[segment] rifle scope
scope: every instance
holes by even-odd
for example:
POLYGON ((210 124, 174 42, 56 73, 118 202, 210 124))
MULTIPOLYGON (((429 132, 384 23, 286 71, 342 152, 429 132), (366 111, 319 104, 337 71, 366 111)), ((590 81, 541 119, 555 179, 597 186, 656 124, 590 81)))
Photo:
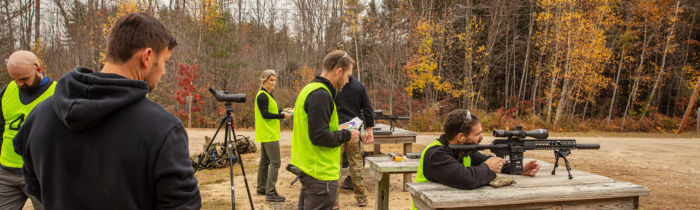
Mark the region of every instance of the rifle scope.
POLYGON ((230 94, 229 95, 227 91, 216 90, 213 86, 210 86, 209 89, 212 94, 218 101, 222 102, 226 102, 243 103, 246 101, 246 95, 244 94, 230 94))
POLYGON ((531 137, 537 139, 547 139, 548 137, 548 131, 545 129, 537 129, 529 131, 522 131, 522 129, 519 125, 516 130, 512 131, 502 130, 494 130, 493 135, 495 137, 509 137, 507 138, 513 137, 520 138, 531 137))

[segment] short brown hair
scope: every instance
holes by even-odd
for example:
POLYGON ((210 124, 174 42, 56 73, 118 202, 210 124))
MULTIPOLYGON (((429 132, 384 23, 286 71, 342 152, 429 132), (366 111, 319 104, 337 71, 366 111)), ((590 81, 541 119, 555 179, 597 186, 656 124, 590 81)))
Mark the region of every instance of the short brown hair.
POLYGON ((157 55, 163 50, 167 48, 171 50, 177 46, 177 42, 171 34, 159 20, 145 13, 130 13, 119 18, 114 25, 109 36, 106 57, 107 61, 115 63, 123 63, 130 59, 137 50, 149 47, 153 49, 154 53, 157 55))
POLYGON ((468 110, 462 109, 456 109, 449 113, 445 122, 444 129, 445 134, 447 139, 450 140, 454 138, 457 134, 461 132, 465 135, 468 135, 471 131, 473 126, 480 122, 480 119, 475 115, 471 114, 468 110))
POLYGON ((330 71, 340 66, 343 70, 343 72, 349 70, 351 65, 354 65, 355 63, 354 59, 350 56, 345 51, 339 50, 335 50, 326 55, 323 61, 323 71, 330 71))

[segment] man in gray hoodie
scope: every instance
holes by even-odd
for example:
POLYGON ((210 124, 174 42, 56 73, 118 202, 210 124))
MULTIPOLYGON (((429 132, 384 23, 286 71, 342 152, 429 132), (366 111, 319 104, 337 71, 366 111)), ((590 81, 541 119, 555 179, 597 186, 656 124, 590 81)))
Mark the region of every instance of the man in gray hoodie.
POLYGON ((14 139, 15 152, 23 156, 24 164, 23 170, 28 193, 40 199, 47 209, 201 209, 201 198, 189 156, 187 134, 181 122, 161 106, 146 98, 146 94, 154 88, 165 71, 164 67, 171 55, 171 50, 178 44, 160 21, 144 13, 131 13, 119 18, 112 29, 108 42, 107 61, 100 73, 79 66, 58 80, 54 96, 36 106, 14 139))

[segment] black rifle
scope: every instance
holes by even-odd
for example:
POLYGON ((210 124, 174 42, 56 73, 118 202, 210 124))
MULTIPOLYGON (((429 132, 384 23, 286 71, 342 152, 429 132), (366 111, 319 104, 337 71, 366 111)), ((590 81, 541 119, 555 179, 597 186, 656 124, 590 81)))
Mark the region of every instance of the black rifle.
POLYGON ((484 150, 488 149, 497 156, 507 160, 506 164, 511 168, 510 174, 521 174, 523 170, 523 153, 527 150, 554 150, 554 154, 556 158, 554 165, 554 169, 551 173, 553 176, 558 165, 559 158, 563 158, 568 172, 569 179, 573 178, 570 171, 571 169, 567 157, 573 149, 600 149, 600 144, 581 144, 572 139, 551 139, 547 140, 548 132, 546 129, 538 129, 530 131, 522 131, 522 126, 517 126, 515 130, 511 131, 503 130, 494 130, 493 137, 507 137, 507 139, 495 139, 492 144, 486 145, 448 145, 451 150, 467 152, 467 154, 475 152, 479 150, 484 150), (523 140, 527 137, 535 138, 535 140, 523 140))
POLYGON ((410 120, 410 117, 397 116, 393 115, 385 115, 383 114, 383 110, 375 110, 374 113, 374 119, 382 119, 389 120, 390 122, 390 132, 393 133, 394 131, 394 127, 395 121, 400 120, 410 120))
POLYGON ((290 184, 291 185, 293 185, 300 177, 303 173, 299 168, 291 164, 289 164, 286 166, 286 170, 290 172, 295 175, 295 177, 290 184))

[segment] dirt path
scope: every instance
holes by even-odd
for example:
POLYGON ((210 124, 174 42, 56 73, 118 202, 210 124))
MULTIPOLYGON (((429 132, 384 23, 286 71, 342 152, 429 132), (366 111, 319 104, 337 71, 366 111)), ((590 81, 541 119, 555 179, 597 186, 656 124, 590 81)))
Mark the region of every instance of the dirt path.
MULTIPOLYGON (((640 199, 641 209, 700 209, 700 161, 700 138, 642 138, 620 137, 568 137, 564 135, 550 138, 573 138, 582 143, 601 143, 601 150, 573 151, 569 159, 573 169, 601 175, 615 179, 642 185, 650 189, 651 195, 640 199)), ((229 169, 205 170, 197 173, 205 209, 230 209, 229 169)), ((264 202, 264 196, 252 195, 256 209, 295 209, 301 184, 289 185, 294 176, 281 168, 277 188, 279 193, 287 198, 287 202, 274 204, 264 202)), ((410 194, 401 191, 401 176, 391 176, 390 206, 394 209, 410 209, 410 194)), ((191 153, 199 152, 204 144, 204 136, 212 136, 216 129, 188 129, 191 153)), ((254 192, 256 182, 259 153, 243 155, 248 183, 254 192)), ((240 166, 235 165, 236 206, 248 210, 249 205, 242 176, 240 172, 240 166)), ((282 146, 282 167, 286 166, 290 160, 289 146, 291 142, 291 131, 284 131, 280 142, 282 146)), ((376 178, 366 173, 364 183, 369 193, 369 205, 363 209, 374 209, 376 178)), ((358 209, 351 191, 341 190, 339 198, 342 209, 358 209)), ((413 146, 413 152, 419 152, 437 136, 437 134, 422 134, 417 137, 417 144, 413 146)), ((527 151, 524 156, 550 162, 555 161, 551 151, 527 151)), ((382 145, 382 152, 401 152, 399 145, 382 145)), ((238 135, 254 136, 254 131, 237 131, 238 135)), ((482 143, 489 143, 494 138, 488 135, 482 143)), ((223 136, 219 136, 217 141, 223 140, 223 136)))

